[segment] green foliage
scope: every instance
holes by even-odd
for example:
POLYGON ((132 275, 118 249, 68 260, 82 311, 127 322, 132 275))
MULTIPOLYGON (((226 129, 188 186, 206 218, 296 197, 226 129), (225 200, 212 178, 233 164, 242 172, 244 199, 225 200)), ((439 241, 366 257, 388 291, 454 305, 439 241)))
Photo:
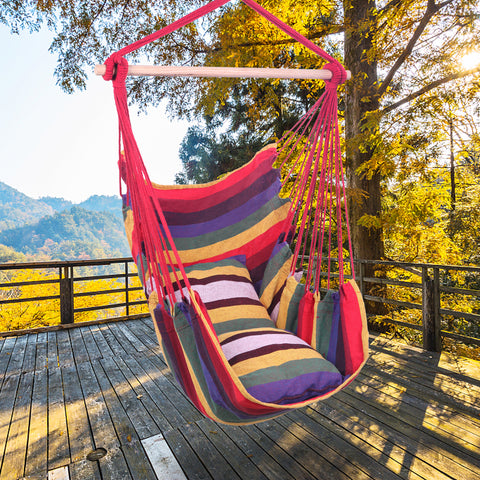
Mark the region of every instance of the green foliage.
POLYGON ((77 207, 73 207, 68 211, 61 212, 44 218, 34 224, 0 232, 0 243, 13 248, 25 254, 40 254, 47 258, 63 260, 77 258, 102 258, 112 256, 127 256, 129 251, 122 220, 106 212, 93 212, 77 207))
POLYGON ((237 139, 231 138, 224 134, 217 139, 216 135, 207 129, 202 130, 198 127, 191 127, 182 142, 179 155, 183 166, 183 172, 177 174, 175 180, 177 184, 202 183, 214 180, 222 175, 240 167, 251 159, 264 143, 257 138, 241 136, 237 139))
POLYGON ((108 212, 114 215, 123 220, 122 209, 122 202, 119 196, 93 195, 86 200, 78 204, 77 206, 83 209, 92 211, 97 212, 108 212))
POLYGON ((44 203, 45 203, 50 206, 55 212, 59 212, 71 208, 73 204, 69 201, 64 199, 65 198, 53 197, 41 197, 39 200, 44 203))
POLYGON ((41 201, 35 200, 27 196, 2 182, 0 182, 0 231, 5 229, 12 228, 28 223, 32 223, 47 215, 52 215, 54 212, 53 208, 41 201))

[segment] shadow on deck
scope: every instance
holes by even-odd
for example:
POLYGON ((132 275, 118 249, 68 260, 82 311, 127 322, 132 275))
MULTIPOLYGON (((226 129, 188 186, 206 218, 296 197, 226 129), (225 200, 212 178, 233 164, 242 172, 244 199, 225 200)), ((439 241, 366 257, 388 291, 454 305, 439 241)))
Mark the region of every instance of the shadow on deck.
POLYGON ((480 367, 478 362, 431 353, 376 337, 371 337, 371 357, 357 380, 332 398, 274 420, 247 427, 232 427, 215 424, 198 413, 179 390, 163 360, 149 319, 120 322, 32 334, 0 340, 0 479, 45 479, 49 478, 78 480, 111 479, 119 480, 180 479, 326 479, 439 479, 480 480, 480 367), (86 455, 96 450, 102 458, 88 460, 86 455))

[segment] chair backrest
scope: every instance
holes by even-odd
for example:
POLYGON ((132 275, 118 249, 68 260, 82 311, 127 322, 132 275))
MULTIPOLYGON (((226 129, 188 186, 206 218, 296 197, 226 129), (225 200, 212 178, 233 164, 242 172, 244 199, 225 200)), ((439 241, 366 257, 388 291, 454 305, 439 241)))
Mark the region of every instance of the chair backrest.
MULTIPOLYGON (((263 278, 264 271, 274 249, 285 230, 290 201, 279 197, 280 183, 280 172, 272 166, 277 154, 275 145, 271 145, 258 152, 250 162, 218 180, 206 184, 166 186, 153 184, 155 194, 161 207, 181 260, 184 266, 220 260, 236 256, 244 256, 254 285, 258 287, 263 278)), ((141 254, 142 240, 133 223, 133 217, 127 205, 125 219, 127 234, 135 258, 141 254)))

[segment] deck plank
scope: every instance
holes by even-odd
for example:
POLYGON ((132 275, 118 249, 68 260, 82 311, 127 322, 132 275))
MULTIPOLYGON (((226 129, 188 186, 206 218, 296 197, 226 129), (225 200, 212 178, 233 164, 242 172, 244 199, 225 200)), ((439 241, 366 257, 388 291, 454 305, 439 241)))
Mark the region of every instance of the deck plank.
POLYGON ((94 444, 89 423, 85 402, 78 375, 76 364, 62 367, 62 378, 63 384, 65 405, 71 461, 74 463, 79 461, 85 459, 87 454, 94 448, 94 444))
MULTIPOLYGON (((246 458, 242 455, 242 451, 230 437, 212 421, 208 419, 204 419, 195 423, 217 450, 236 473, 242 478, 249 478, 249 480, 266 480, 267 478, 248 457, 246 458)), ((236 430, 240 430, 238 427, 236 430)))
POLYGON ((381 401, 377 402, 375 396, 366 391, 360 394, 359 390, 352 389, 348 392, 339 392, 337 398, 356 408, 362 402, 361 412, 373 419, 375 423, 388 432, 388 438, 394 438, 395 443, 401 445, 408 445, 409 451, 415 452, 415 456, 436 467, 443 474, 437 473, 439 478, 444 478, 448 475, 464 475, 459 478, 467 478, 471 480, 480 480, 479 476, 470 470, 466 465, 476 468, 475 461, 468 452, 463 452, 451 443, 446 443, 438 434, 424 431, 418 417, 399 415, 393 410, 387 410, 381 401))
POLYGON ((30 426, 28 440, 27 455, 25 473, 26 476, 32 476, 35 474, 46 474, 47 470, 48 446, 48 405, 47 401, 48 391, 48 371, 44 368, 35 371, 33 382, 33 388, 30 415, 30 426))
POLYGON ((0 356, 0 389, 6 376, 6 375, 15 345, 17 338, 15 337, 8 337, 5 339, 0 340, 1 347, 0 356))
POLYGON ((209 439, 201 430, 196 423, 190 423, 180 427, 179 430, 188 442, 193 450, 201 459, 209 474, 214 480, 242 480, 232 467, 222 456, 209 439))
POLYGON ((188 479, 277 480, 308 479, 395 480, 480 480, 480 363, 431 353, 380 337, 372 337, 371 356, 358 378, 344 390, 324 401, 266 422, 243 427, 216 424, 202 416, 186 398, 165 363, 150 319, 142 319, 6 338, 0 343, 0 479, 16 480, 22 478, 45 480, 48 471, 67 467, 71 480, 157 480, 142 440, 161 434, 188 479), (86 460, 87 453, 100 448, 105 449, 105 456, 95 461, 86 460))
POLYGON ((62 380, 61 368, 56 365, 49 364, 48 373, 48 469, 51 470, 70 464, 70 453, 68 437, 68 431, 62 380))
POLYGON ((0 480, 9 480, 23 476, 25 467, 30 416, 30 409, 33 380, 33 371, 29 371, 21 375, 18 392, 16 396, 10 427, 6 444, 2 469, 0 476, 0 480))

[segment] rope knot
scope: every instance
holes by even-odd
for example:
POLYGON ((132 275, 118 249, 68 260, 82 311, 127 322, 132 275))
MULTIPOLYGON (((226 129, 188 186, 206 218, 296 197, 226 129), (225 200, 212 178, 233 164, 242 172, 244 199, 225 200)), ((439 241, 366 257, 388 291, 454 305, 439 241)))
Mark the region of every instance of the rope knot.
POLYGON ((104 75, 103 74, 103 79, 107 81, 111 80, 117 83, 124 82, 128 73, 128 63, 126 59, 116 53, 114 53, 105 61, 106 71, 104 75))
POLYGON ((326 64, 322 68, 332 72, 332 78, 326 82, 328 86, 329 85, 336 88, 337 86, 346 82, 347 78, 347 73, 344 67, 337 61, 326 64))

